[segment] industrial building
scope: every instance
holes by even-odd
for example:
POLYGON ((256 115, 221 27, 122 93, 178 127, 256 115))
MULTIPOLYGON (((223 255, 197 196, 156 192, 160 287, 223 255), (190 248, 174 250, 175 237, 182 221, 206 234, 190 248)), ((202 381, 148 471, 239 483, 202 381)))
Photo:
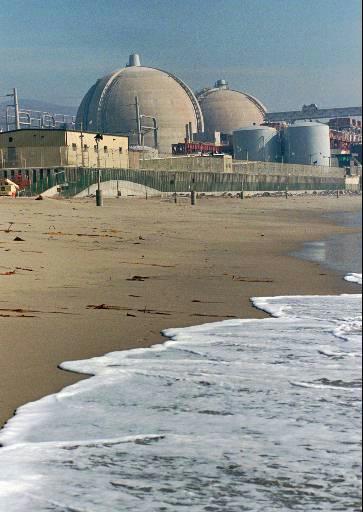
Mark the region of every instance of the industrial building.
POLYGON ((52 167, 57 166, 65 167, 69 166, 84 167, 115 168, 127 168, 129 164, 129 158, 128 137, 104 134, 96 141, 96 133, 62 130, 36 129, 23 129, 0 133, 0 168, 52 167))
POLYGON ((192 133, 203 132, 204 128, 201 110, 197 100, 191 89, 177 77, 168 72, 159 69, 141 66, 139 55, 134 54, 130 56, 129 62, 127 66, 98 80, 86 94, 78 110, 76 121, 76 126, 80 129, 119 134, 127 134, 130 138, 130 145, 149 146, 158 149, 160 154, 171 154, 171 145, 184 140, 187 125, 192 133))

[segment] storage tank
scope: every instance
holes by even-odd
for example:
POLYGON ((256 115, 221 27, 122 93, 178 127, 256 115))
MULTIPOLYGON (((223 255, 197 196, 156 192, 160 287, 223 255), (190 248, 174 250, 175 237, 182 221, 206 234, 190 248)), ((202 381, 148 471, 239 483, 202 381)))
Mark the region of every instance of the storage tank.
POLYGON ((212 139, 215 132, 232 135, 233 131, 243 127, 251 126, 254 124, 260 125, 264 120, 266 109, 259 100, 246 93, 229 89, 228 83, 224 80, 218 80, 215 84, 214 88, 207 88, 197 93, 197 98, 201 107, 203 115, 206 134, 212 139))
POLYGON ((190 126, 193 133, 203 132, 204 127, 203 118, 199 104, 194 94, 186 84, 170 73, 159 69, 141 66, 140 57, 136 54, 132 54, 127 66, 98 80, 89 90, 82 101, 77 114, 76 124, 78 129, 115 134, 125 134, 130 136, 130 145, 157 147, 160 153, 170 154, 172 144, 185 141, 185 125, 190 126))
POLYGON ((318 165, 329 166, 331 154, 330 149, 330 135, 329 126, 321 123, 310 121, 312 122, 297 122, 289 126, 284 130, 283 141, 283 156, 285 162, 307 165, 318 165))
POLYGON ((262 161, 266 161, 275 162, 280 160, 281 153, 281 149, 279 133, 274 127, 264 126, 251 126, 253 127, 242 128, 233 132, 233 136, 234 158, 239 160, 262 161))

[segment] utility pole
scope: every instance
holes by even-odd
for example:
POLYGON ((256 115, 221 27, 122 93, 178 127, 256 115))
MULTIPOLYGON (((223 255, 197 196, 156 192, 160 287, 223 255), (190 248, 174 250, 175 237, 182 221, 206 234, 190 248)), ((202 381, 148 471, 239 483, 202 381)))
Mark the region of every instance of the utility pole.
MULTIPOLYGON (((13 104, 15 120, 15 126, 16 130, 20 130, 20 120, 19 105, 17 88, 13 88, 13 92, 6 95, 6 97, 13 97, 13 104)), ((7 126, 8 131, 9 130, 9 126, 7 126)))
POLYGON ((80 137, 81 143, 81 160, 82 164, 81 164, 83 168, 85 167, 84 154, 84 145, 83 141, 84 137, 83 130, 83 124, 81 121, 81 128, 80 126, 81 133, 80 137))

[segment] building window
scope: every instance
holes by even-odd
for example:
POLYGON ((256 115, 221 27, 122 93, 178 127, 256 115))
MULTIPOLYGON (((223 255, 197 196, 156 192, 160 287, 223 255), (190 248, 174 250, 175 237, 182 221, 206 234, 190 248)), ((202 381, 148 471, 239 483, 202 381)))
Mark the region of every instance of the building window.
POLYGON ((13 137, 9 137, 9 141, 10 143, 13 142, 13 137))
POLYGON ((77 149, 77 144, 73 143, 72 146, 73 151, 76 151, 77 149))
POLYGON ((122 154, 123 152, 123 148, 121 147, 119 147, 119 153, 122 154))
POLYGON ((97 145, 94 145, 94 151, 97 152, 98 150, 98 149, 97 145))
POLYGON ((84 151, 88 151, 89 147, 86 143, 83 147, 84 151))
POLYGON ((106 146, 104 146, 104 153, 108 153, 108 147, 106 146))

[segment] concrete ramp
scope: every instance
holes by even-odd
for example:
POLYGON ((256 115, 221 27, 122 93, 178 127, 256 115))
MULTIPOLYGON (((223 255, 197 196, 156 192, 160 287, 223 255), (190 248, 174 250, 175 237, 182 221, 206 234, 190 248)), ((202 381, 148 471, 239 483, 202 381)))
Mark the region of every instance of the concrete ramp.
MULTIPOLYGON (((144 197, 148 194, 148 197, 155 197, 163 195, 160 191, 134 182, 121 180, 110 180, 112 181, 101 182, 101 189, 105 198, 112 198, 120 196, 123 197, 144 197)), ((74 197, 79 198, 86 197, 91 195, 95 195, 98 187, 96 183, 85 189, 74 197)))

